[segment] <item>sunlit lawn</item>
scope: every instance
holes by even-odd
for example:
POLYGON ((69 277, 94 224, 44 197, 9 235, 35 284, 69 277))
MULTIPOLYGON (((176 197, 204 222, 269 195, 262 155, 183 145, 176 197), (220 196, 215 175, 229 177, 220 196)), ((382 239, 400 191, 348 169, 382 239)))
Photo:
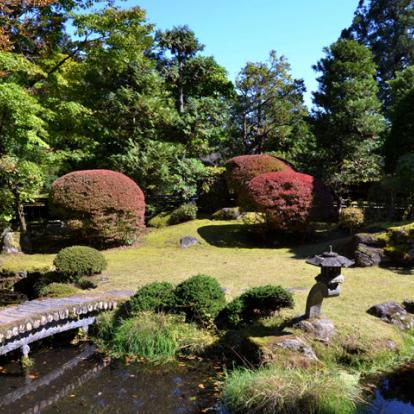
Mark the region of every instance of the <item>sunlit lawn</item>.
MULTIPOLYGON (((247 233, 241 232, 241 225, 234 222, 221 222, 205 220, 198 220, 191 222, 152 231, 146 236, 143 246, 109 250, 105 252, 109 265, 103 282, 99 283, 98 290, 129 289, 135 290, 139 286, 152 281, 169 281, 175 284, 194 274, 201 273, 217 277, 229 297, 239 295, 244 289, 261 284, 279 284, 287 288, 296 288, 295 295, 296 305, 294 313, 299 314, 303 312, 308 289, 311 287, 318 272, 317 268, 306 264, 304 258, 309 255, 327 250, 328 241, 322 243, 302 245, 294 248, 248 248, 239 246, 254 245, 249 241, 247 233), (180 248, 179 239, 184 236, 196 236, 201 244, 185 249, 180 248)), ((399 339, 394 328, 375 318, 366 314, 366 310, 374 304, 388 300, 401 301, 406 298, 414 298, 414 276, 395 273, 390 270, 379 268, 344 269, 343 273, 346 279, 340 297, 325 301, 322 312, 330 317, 345 332, 357 332, 371 339, 386 338, 399 339)), ((54 255, 17 255, 0 258, 0 265, 17 270, 39 267, 51 266, 54 255)))

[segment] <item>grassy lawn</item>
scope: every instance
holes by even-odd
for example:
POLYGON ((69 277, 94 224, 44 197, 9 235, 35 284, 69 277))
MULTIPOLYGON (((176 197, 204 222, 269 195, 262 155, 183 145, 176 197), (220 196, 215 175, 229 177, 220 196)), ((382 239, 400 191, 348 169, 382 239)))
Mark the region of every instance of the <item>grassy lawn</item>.
MULTIPOLYGON (((211 275, 219 280, 229 297, 238 296, 245 288, 265 284, 279 284, 284 287, 299 289, 294 292, 296 304, 293 314, 303 314, 306 297, 309 289, 313 285, 318 269, 305 263, 304 258, 315 253, 320 253, 328 248, 329 241, 302 245, 291 248, 258 248, 253 245, 239 223, 204 220, 197 220, 191 222, 151 231, 146 237, 142 246, 109 250, 104 253, 109 263, 105 276, 108 280, 99 284, 98 290, 122 289, 126 288, 134 290, 139 286, 152 281, 168 281, 175 283, 195 274, 200 273, 211 275), (182 236, 195 236, 200 240, 200 244, 186 249, 181 249, 178 242, 182 236)), ((414 277, 409 274, 400 274, 387 269, 377 268, 344 269, 345 282, 340 297, 324 301, 323 313, 333 320, 341 332, 362 336, 369 340, 390 338, 398 342, 402 339, 400 334, 391 326, 367 314, 366 310, 374 304, 388 300, 400 301, 406 298, 414 299, 414 277)), ((0 257, 0 266, 20 270, 51 265, 54 255, 19 255, 0 257)))

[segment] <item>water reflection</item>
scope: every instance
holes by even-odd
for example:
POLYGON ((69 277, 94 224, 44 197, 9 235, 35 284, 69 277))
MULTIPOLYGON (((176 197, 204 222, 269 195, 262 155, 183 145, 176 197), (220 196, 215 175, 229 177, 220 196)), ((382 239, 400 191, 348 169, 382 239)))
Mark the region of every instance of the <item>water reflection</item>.
POLYGON ((366 412, 369 414, 414 414, 414 365, 407 365, 390 374, 382 381, 380 385, 375 391, 372 403, 366 412))
POLYGON ((75 414, 93 413, 188 414, 203 412, 215 412, 214 404, 216 399, 214 387, 215 372, 211 366, 202 364, 193 365, 181 364, 169 367, 148 368, 141 364, 132 364, 128 366, 120 362, 110 362, 97 356, 93 347, 87 345, 82 348, 68 347, 44 350, 34 354, 35 364, 29 376, 22 375, 20 367, 16 361, 5 364, 0 371, 0 413, 22 413, 29 414, 46 413, 75 414))

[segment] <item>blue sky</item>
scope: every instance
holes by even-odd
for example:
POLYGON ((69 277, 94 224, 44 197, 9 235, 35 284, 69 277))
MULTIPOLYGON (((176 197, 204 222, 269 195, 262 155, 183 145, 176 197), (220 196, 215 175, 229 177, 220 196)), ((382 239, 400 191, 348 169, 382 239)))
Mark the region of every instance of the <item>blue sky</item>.
POLYGON ((292 67, 292 72, 295 77, 304 79, 308 92, 306 98, 307 105, 311 104, 310 91, 317 89, 316 74, 311 67, 323 56, 322 49, 335 41, 343 28, 351 23, 354 11, 359 0, 128 0, 118 3, 121 7, 140 6, 146 10, 149 22, 156 24, 158 28, 164 29, 186 24, 195 32, 199 40, 206 46, 204 54, 213 55, 219 64, 223 65, 227 70, 231 79, 234 80, 237 74, 247 61, 262 61, 266 59, 270 50, 275 49, 279 54, 287 57, 292 67))

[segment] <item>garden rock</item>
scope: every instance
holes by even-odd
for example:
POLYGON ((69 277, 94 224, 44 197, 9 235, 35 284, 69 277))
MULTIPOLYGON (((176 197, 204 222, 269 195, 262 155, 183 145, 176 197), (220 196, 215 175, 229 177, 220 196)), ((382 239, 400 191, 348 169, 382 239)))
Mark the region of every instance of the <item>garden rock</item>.
POLYGON ((3 238, 3 245, 2 252, 5 254, 12 254, 21 253, 20 238, 20 232, 16 232, 6 231, 3 238))
POLYGON ((260 361, 263 363, 271 363, 280 359, 290 359, 294 366, 298 362, 302 365, 304 361, 308 364, 310 363, 308 362, 319 361, 312 347, 301 338, 290 333, 289 335, 277 336, 257 337, 249 338, 251 343, 257 347, 260 355, 260 361))
POLYGON ((357 266, 362 267, 366 267, 377 266, 381 264, 384 258, 384 252, 383 248, 371 247, 364 244, 358 244, 354 253, 355 262, 357 266))
POLYGON ((194 245, 198 244, 198 239, 194 237, 188 236, 186 236, 180 239, 180 244, 181 248, 187 248, 194 245))
POLYGON ((397 303, 392 301, 388 301, 381 304, 377 304, 370 308, 367 312, 372 315, 378 317, 385 322, 392 324, 398 327, 403 330, 406 330, 414 328, 414 316, 409 314, 404 307, 397 303))
POLYGON ((331 320, 326 318, 321 319, 303 320, 298 323, 294 326, 300 329, 314 337, 316 339, 323 342, 329 342, 335 334, 335 328, 334 324, 331 320))

